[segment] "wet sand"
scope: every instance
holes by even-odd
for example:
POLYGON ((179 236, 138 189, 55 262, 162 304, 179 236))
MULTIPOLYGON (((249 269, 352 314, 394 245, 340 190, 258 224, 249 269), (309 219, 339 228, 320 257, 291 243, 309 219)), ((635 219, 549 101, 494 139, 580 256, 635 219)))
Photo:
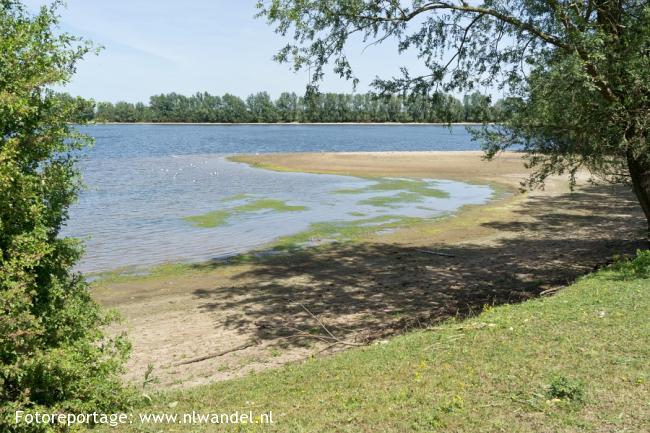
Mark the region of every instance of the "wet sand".
POLYGON ((565 178, 551 178, 542 192, 518 193, 517 188, 527 172, 518 153, 506 153, 490 163, 482 160, 480 152, 389 152, 381 153, 289 154, 248 155, 234 159, 270 169, 370 176, 390 176, 445 179, 491 184, 503 192, 499 198, 482 206, 467 206, 452 217, 414 225, 386 235, 373 235, 351 243, 331 244, 294 253, 258 256, 245 263, 210 263, 142 278, 97 283, 93 293, 99 301, 122 312, 126 322, 119 329, 126 329, 135 345, 126 378, 141 383, 148 364, 152 362, 159 386, 185 387, 231 378, 338 350, 384 338, 392 334, 481 310, 486 305, 522 301, 562 286, 612 260, 614 255, 629 254, 647 243, 643 240, 645 221, 632 194, 622 186, 589 186, 582 175, 580 187, 572 193, 565 178), (216 355, 201 361, 188 362, 208 355, 216 355), (337 338, 333 341, 322 325, 337 338))

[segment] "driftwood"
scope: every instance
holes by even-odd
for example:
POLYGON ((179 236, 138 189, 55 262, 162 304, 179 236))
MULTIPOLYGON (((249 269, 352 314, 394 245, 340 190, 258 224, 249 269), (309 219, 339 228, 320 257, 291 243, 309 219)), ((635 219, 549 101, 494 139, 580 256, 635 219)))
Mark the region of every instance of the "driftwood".
POLYGON ((428 254, 440 256, 445 257, 453 258, 456 256, 452 254, 438 252, 424 249, 418 249, 417 251, 428 254))
POLYGON ((209 359, 218 357, 234 352, 242 350, 257 345, 259 342, 256 340, 252 340, 243 344, 230 349, 206 355, 199 357, 194 358, 180 362, 174 364, 174 366, 180 366, 203 361, 209 359))
POLYGON ((286 327, 286 328, 298 332, 286 338, 313 338, 325 342, 332 343, 327 347, 329 348, 338 344, 349 346, 364 346, 364 344, 342 340, 334 335, 325 324, 302 303, 296 302, 305 312, 311 316, 326 333, 328 335, 315 335, 305 332, 293 327, 286 327))
POLYGON ((558 287, 553 287, 540 292, 540 296, 552 295, 556 292, 564 288, 563 286, 556 286, 558 287))

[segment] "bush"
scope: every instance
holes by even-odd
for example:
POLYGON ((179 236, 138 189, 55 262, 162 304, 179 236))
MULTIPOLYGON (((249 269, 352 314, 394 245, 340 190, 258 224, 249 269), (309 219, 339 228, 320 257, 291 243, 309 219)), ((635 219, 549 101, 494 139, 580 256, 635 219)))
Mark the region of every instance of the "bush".
POLYGON ((622 260, 617 262, 614 266, 615 270, 621 273, 622 277, 626 279, 645 278, 650 278, 650 250, 637 250, 637 256, 632 260, 622 260))
POLYGON ((569 379, 563 376, 554 377, 548 386, 546 394, 549 399, 556 399, 568 401, 575 403, 579 403, 583 401, 585 396, 584 385, 579 381, 569 379))
POLYGON ((75 151, 89 142, 88 138, 75 133, 68 122, 76 109, 74 102, 56 95, 48 88, 67 82, 74 71, 76 62, 91 50, 91 46, 78 38, 57 32, 59 1, 30 15, 18 1, 0 0, 0 179, 0 432, 52 431, 57 427, 15 425, 14 411, 63 412, 111 411, 126 405, 130 399, 120 386, 119 374, 130 347, 123 336, 107 340, 100 329, 114 318, 104 313, 90 296, 88 286, 82 276, 71 271, 83 252, 80 243, 59 237, 60 227, 66 219, 69 205, 74 201, 81 186, 75 166, 75 151))

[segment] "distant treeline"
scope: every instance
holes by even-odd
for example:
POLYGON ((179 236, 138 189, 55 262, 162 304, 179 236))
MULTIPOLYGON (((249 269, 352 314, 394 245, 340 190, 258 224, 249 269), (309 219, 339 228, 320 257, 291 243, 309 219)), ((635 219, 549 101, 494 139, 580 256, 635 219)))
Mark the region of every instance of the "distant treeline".
MULTIPOLYGON (((508 100, 499 100, 493 104, 490 97, 477 92, 464 96, 462 101, 450 95, 441 93, 430 96, 379 96, 372 94, 309 93, 304 96, 286 92, 274 101, 266 91, 252 94, 244 100, 232 94, 217 96, 204 92, 189 96, 173 93, 151 96, 148 104, 121 102, 114 103, 75 98, 77 105, 77 120, 101 122, 184 122, 247 123, 304 122, 308 123, 333 122, 418 122, 423 123, 446 122, 499 122, 507 116, 508 100)), ((72 98, 65 94, 61 97, 72 98)))

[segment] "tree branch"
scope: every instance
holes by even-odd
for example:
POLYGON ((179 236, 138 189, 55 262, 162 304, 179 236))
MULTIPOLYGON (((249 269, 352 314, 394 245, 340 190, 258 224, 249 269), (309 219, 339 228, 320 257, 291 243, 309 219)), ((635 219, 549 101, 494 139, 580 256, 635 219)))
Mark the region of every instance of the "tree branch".
POLYGON ((428 3, 416 9, 407 14, 402 13, 399 17, 361 16, 362 19, 379 22, 407 22, 419 15, 426 12, 437 10, 449 10, 474 14, 487 15, 526 31, 535 35, 542 40, 550 44, 568 51, 574 51, 574 47, 566 43, 556 36, 552 35, 533 25, 525 22, 511 15, 494 9, 472 6, 463 2, 459 5, 442 2, 428 3))

